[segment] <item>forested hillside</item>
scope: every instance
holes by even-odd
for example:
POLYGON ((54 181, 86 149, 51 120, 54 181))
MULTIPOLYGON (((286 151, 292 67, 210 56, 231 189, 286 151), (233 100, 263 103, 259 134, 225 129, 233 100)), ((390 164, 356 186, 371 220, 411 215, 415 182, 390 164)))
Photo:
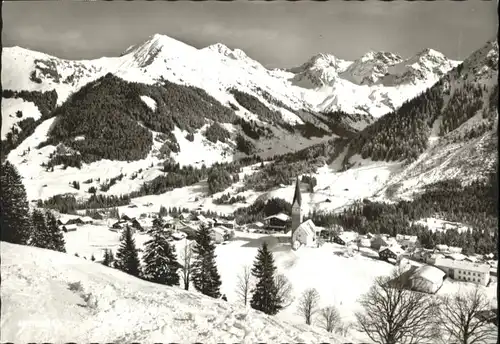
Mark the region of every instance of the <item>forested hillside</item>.
POLYGON ((371 233, 386 233, 394 236, 398 234, 410 234, 417 235, 423 247, 433 248, 435 244, 444 244, 462 247, 466 253, 484 253, 497 252, 496 248, 498 235, 498 187, 497 172, 491 174, 486 182, 477 181, 463 187, 458 180, 449 180, 428 185, 423 193, 419 195, 415 195, 413 201, 402 201, 392 204, 374 202, 367 200, 361 201, 346 209, 340 214, 326 214, 314 212, 308 215, 317 225, 329 227, 333 224, 339 224, 346 230, 353 230, 362 234, 371 233), (433 232, 422 226, 411 223, 427 217, 436 217, 449 221, 458 222, 469 226, 471 230, 459 233, 455 230, 448 230, 444 232, 433 232))
POLYGON ((15 98, 19 98, 28 101, 33 102, 40 112, 42 116, 37 120, 35 120, 31 117, 27 117, 17 123, 17 127, 13 127, 10 132, 6 134, 6 140, 2 140, 1 145, 1 160, 2 162, 9 152, 17 147, 21 142, 32 134, 37 126, 43 121, 49 118, 56 107, 57 101, 57 93, 53 90, 48 92, 30 91, 14 91, 6 89, 2 91, 2 98, 8 99, 15 98))
POLYGON ((151 148, 153 138, 150 129, 167 135, 166 140, 175 146, 175 137, 170 133, 176 126, 191 133, 205 125, 208 119, 220 123, 236 121, 236 117, 233 111, 226 107, 200 89, 179 85, 165 81, 162 85, 154 86, 127 82, 111 74, 107 75, 85 86, 75 93, 60 107, 52 113, 57 119, 49 134, 50 139, 40 145, 63 143, 79 152, 83 161, 88 163, 102 159, 119 160, 136 160, 145 158, 151 148), (155 109, 150 108, 140 97, 147 96, 155 101, 155 109))

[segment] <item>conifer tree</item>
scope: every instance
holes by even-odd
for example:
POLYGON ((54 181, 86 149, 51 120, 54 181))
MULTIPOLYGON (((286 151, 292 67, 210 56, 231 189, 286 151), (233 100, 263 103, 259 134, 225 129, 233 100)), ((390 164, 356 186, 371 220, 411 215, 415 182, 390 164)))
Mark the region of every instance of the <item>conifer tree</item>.
POLYGON ((282 307, 282 302, 278 295, 278 289, 276 285, 274 276, 276 269, 272 252, 269 251, 267 244, 264 242, 258 252, 252 270, 252 275, 256 278, 257 282, 253 292, 252 298, 250 302, 251 307, 270 315, 274 315, 278 313, 282 307))
POLYGON ((171 245, 167 239, 168 237, 166 233, 159 231, 153 233, 153 238, 145 243, 145 252, 143 258, 145 266, 144 269, 144 275, 146 279, 154 283, 165 284, 170 286, 175 285, 179 285, 180 278, 177 271, 180 267, 175 251, 175 247, 171 245))
POLYGON ((27 244, 29 240, 32 229, 28 203, 25 189, 22 183, 21 178, 16 169, 10 162, 6 161, 2 165, 0 173, 0 231, 1 235, 0 240, 16 244, 27 244))
POLYGON ((140 273, 140 263, 136 246, 135 241, 132 236, 132 232, 130 227, 126 226, 125 230, 124 230, 120 240, 120 246, 116 254, 115 267, 120 270, 134 276, 139 277, 140 273))
POLYGON ((109 267, 110 266, 111 266, 114 260, 113 254, 111 250, 109 249, 105 249, 104 254, 104 258, 102 264, 109 267))
POLYGON ((66 252, 65 246, 65 242, 64 237, 62 231, 57 224, 57 221, 54 215, 50 211, 46 213, 46 224, 49 236, 50 236, 50 243, 48 248, 57 251, 62 252, 66 252))
POLYGON ((52 248, 52 239, 48 228, 46 223, 44 214, 38 209, 34 209, 32 215, 33 233, 30 242, 31 245, 41 248, 50 249, 52 248))
POLYGON ((193 247, 194 258, 191 275, 194 287, 203 294, 215 298, 220 298, 220 287, 221 283, 215 260, 215 244, 211 237, 209 228, 205 226, 200 226, 200 229, 196 232, 193 247))

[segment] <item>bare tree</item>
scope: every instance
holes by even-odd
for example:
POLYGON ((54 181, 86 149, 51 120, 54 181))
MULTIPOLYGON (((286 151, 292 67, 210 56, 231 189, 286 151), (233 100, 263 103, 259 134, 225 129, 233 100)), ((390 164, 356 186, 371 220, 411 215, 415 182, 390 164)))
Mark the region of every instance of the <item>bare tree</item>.
POLYGON ((314 288, 310 288, 305 290, 302 294, 298 304, 298 308, 297 310, 298 314, 304 317, 307 325, 311 325, 314 314, 318 311, 318 307, 320 298, 318 291, 314 288))
POLYGON ((252 286, 252 282, 251 267, 249 266, 244 266, 242 271, 238 276, 238 278, 236 288, 236 292, 241 301, 243 302, 245 306, 246 306, 249 300, 250 293, 252 286))
POLYGON ((359 301, 365 311, 355 313, 361 331, 365 332, 374 342, 381 344, 411 344, 425 342, 435 338, 437 333, 435 319, 437 312, 437 307, 430 295, 411 291, 404 288, 404 284, 401 277, 402 271, 398 269, 390 276, 377 278, 367 294, 363 295, 359 301))
POLYGON ((338 235, 339 235, 340 231, 340 226, 336 224, 332 224, 327 228, 328 232, 328 240, 329 242, 333 242, 334 237, 338 235))
POLYGON ((282 301, 282 308, 285 308, 289 306, 293 301, 294 300, 292 294, 293 290, 292 286, 286 276, 282 274, 277 274, 275 277, 275 284, 278 291, 278 295, 277 293, 278 298, 282 301))
POLYGON ((345 337, 347 336, 350 330, 353 326, 353 323, 351 322, 346 322, 344 323, 340 323, 337 328, 337 332, 341 335, 345 337))
POLYGON ((333 332, 334 330, 340 322, 340 315, 336 307, 334 306, 329 306, 320 310, 320 313, 321 325, 325 330, 329 332, 333 332))
POLYGON ((192 267, 193 254, 191 246, 191 244, 186 240, 185 244, 184 249, 182 249, 179 255, 179 261, 181 265, 181 276, 184 284, 184 288, 185 290, 189 290, 189 285, 191 277, 192 267))
POLYGON ((465 293, 460 292, 450 296, 443 297, 439 310, 439 323, 450 338, 444 339, 449 342, 457 341, 461 344, 466 344, 487 343, 494 342, 497 334, 495 327, 489 323, 488 318, 482 316, 483 311, 491 311, 491 306, 486 296, 477 287, 473 290, 465 293))

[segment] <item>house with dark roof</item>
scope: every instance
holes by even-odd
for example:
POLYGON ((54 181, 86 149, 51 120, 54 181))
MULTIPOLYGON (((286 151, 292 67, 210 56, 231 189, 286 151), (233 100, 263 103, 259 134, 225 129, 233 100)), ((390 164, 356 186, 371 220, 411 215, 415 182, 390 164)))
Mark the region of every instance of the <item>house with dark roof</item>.
POLYGON ((381 247, 379 251, 379 257, 384 260, 389 261, 393 260, 397 261, 404 253, 404 249, 403 251, 400 246, 396 244, 396 245, 389 246, 385 247, 381 247))
POLYGON ((279 214, 272 215, 267 217, 263 219, 267 229, 278 231, 285 231, 286 227, 289 225, 291 217, 286 214, 282 213, 277 213, 279 214))

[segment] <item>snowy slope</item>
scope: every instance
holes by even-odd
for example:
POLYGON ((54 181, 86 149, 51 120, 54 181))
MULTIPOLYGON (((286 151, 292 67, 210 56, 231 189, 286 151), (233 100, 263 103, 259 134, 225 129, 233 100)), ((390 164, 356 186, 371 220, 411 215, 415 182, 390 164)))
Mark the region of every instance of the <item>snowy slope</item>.
POLYGON ((17 342, 46 341, 55 343, 76 342, 194 342, 214 343, 227 342, 253 343, 258 342, 321 342, 340 343, 346 341, 315 328, 289 324, 255 311, 243 308, 232 303, 212 299, 193 292, 186 292, 181 289, 152 284, 107 267, 65 254, 31 247, 15 245, 1 242, 2 276, 1 342, 17 342))
MULTIPOLYGON (((378 161, 379 165, 393 166, 398 165, 392 172, 386 183, 379 183, 380 189, 375 195, 382 199, 388 186, 401 196, 409 196, 425 185, 448 179, 458 178, 465 183, 484 178, 494 169, 497 158, 497 138, 498 116, 497 108, 498 94, 498 44, 492 41, 486 44, 466 59, 463 64, 445 74, 439 82, 433 86, 433 90, 442 103, 439 112, 417 114, 431 119, 428 130, 423 133, 427 139, 427 146, 415 160, 408 163, 404 161, 396 162, 378 161), (457 97, 460 93, 467 96, 457 97), (442 122, 446 119, 447 123, 442 122)), ((392 121, 383 121, 381 126, 372 125, 377 130, 366 129, 358 135, 365 138, 365 143, 373 141, 372 139, 381 133, 391 135, 402 129, 392 126, 392 121)), ((354 146, 348 161, 357 169, 359 164, 372 164, 370 159, 360 160, 359 147, 354 146)), ((428 54, 431 59, 439 59, 443 56, 431 50, 428 54)), ((401 119, 397 116, 406 116, 406 112, 394 112, 393 122, 401 119)), ((406 117, 401 117, 405 121, 410 120, 406 117)), ((402 136, 394 136, 399 140, 402 136)))
POLYGON ((26 101, 22 99, 18 98, 13 98, 9 99, 2 99, 2 118, 1 139, 4 140, 7 134, 11 131, 12 127, 19 129, 17 123, 22 120, 26 118, 32 118, 36 120, 40 118, 41 116, 40 112, 37 106, 32 102, 26 101))

